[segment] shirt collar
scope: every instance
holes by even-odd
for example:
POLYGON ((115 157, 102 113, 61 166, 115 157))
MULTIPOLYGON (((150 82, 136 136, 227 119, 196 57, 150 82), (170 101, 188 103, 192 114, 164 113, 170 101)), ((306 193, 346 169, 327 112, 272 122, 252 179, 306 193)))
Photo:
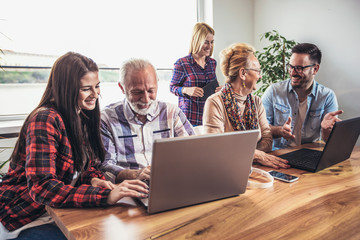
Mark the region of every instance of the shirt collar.
POLYGON ((190 59, 191 64, 194 64, 195 62, 195 61, 191 53, 188 55, 189 61, 190 59))
MULTIPOLYGON (((126 119, 127 119, 130 121, 136 122, 140 122, 136 117, 136 115, 131 108, 127 99, 125 97, 124 102, 125 109, 124 111, 126 119)), ((151 121, 158 116, 160 112, 159 108, 159 104, 157 100, 156 99, 150 107, 150 110, 146 117, 148 121, 151 121)))
MULTIPOLYGON (((314 78, 313 83, 312 89, 309 95, 311 95, 316 96, 316 92, 317 90, 318 84, 315 80, 314 78)), ((288 92, 295 92, 295 91, 291 84, 291 79, 289 79, 288 86, 288 92)))
POLYGON ((311 95, 316 96, 317 88, 318 88, 318 84, 315 80, 314 78, 313 83, 313 85, 312 90, 310 94, 311 95))
MULTIPOLYGON (((188 55, 188 56, 190 60, 191 64, 195 64, 196 62, 191 53, 188 55)), ((206 65, 209 61, 210 59, 210 56, 206 56, 205 61, 206 65)))

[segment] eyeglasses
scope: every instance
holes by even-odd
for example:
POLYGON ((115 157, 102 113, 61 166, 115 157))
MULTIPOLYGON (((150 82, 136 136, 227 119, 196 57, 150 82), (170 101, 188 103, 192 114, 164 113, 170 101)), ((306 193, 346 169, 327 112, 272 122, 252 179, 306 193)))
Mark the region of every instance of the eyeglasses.
POLYGON ((304 69, 315 66, 316 64, 309 65, 305 66, 294 66, 288 63, 287 65, 286 63, 286 67, 289 72, 293 70, 294 70, 299 73, 302 73, 304 69))
POLYGON ((256 72, 260 75, 262 75, 262 70, 258 69, 246 68, 244 69, 247 70, 251 70, 256 72))

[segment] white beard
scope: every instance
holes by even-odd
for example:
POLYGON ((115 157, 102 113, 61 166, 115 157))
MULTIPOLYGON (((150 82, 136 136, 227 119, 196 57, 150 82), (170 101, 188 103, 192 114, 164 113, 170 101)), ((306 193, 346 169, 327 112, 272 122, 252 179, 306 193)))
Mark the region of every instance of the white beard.
POLYGON ((128 101, 129 104, 132 110, 136 113, 140 115, 142 115, 144 116, 148 114, 151 110, 151 108, 153 104, 155 101, 150 99, 149 103, 148 104, 144 104, 144 103, 140 101, 134 102, 128 101), (143 105, 141 106, 148 105, 148 108, 142 109, 138 108, 137 104, 138 105, 143 105))

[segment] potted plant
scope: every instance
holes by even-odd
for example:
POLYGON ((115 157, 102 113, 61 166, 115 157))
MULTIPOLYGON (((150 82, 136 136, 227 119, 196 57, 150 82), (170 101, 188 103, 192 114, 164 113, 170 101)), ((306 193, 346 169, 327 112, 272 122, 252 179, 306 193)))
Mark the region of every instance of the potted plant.
POLYGON ((272 30, 261 35, 260 41, 267 38, 270 43, 268 46, 263 48, 263 52, 256 51, 256 55, 260 63, 262 71, 262 78, 258 81, 261 85, 259 89, 254 93, 260 97, 268 87, 272 84, 285 79, 289 78, 289 74, 286 70, 286 65, 290 59, 292 47, 298 43, 293 40, 288 40, 284 37, 280 35, 278 31, 272 30))

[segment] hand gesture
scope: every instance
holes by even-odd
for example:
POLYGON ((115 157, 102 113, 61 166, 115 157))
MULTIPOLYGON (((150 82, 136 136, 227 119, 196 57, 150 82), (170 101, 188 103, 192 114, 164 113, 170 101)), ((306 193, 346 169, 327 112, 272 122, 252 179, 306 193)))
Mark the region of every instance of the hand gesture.
POLYGON ((203 97, 204 92, 202 88, 198 87, 183 87, 182 93, 188 95, 188 96, 197 97, 203 97))
POLYGON ((332 130, 333 126, 334 126, 335 122, 341 121, 341 119, 337 118, 337 114, 338 115, 343 113, 343 110, 337 110, 339 111, 330 112, 325 115, 321 123, 321 128, 324 129, 328 130, 332 130))
POLYGON ((330 112, 325 115, 321 123, 321 126, 322 138, 325 142, 327 141, 330 134, 335 123, 336 122, 341 121, 341 119, 337 118, 337 115, 341 114, 344 112, 341 110, 337 110, 339 111, 330 112))
POLYGON ((108 197, 107 202, 110 206, 114 204, 122 198, 125 197, 147 197, 148 192, 148 187, 146 183, 142 181, 138 180, 126 180, 116 186, 110 193, 108 197))
POLYGON ((264 152, 259 150, 255 150, 254 159, 254 160, 262 165, 270 167, 277 169, 282 168, 290 168, 289 164, 288 166, 288 161, 286 160, 270 154, 268 154, 264 152))
POLYGON ((287 140, 294 139, 295 139, 295 135, 292 134, 291 129, 291 123, 292 119, 290 116, 288 119, 281 128, 280 131, 281 136, 287 140))

